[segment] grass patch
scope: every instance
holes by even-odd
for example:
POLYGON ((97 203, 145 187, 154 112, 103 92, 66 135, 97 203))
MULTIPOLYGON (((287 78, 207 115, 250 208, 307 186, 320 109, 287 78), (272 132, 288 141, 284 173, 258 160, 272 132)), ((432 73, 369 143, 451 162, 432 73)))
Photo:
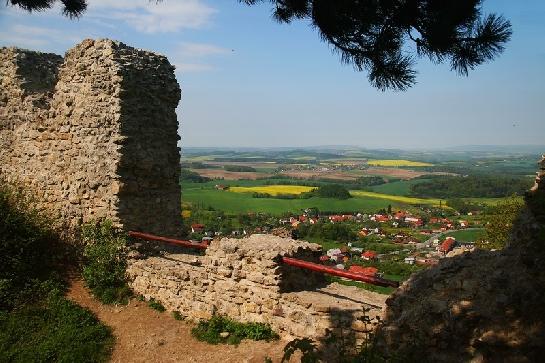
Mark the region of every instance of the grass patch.
POLYGON ((478 240, 479 239, 484 237, 485 229, 483 228, 484 229, 479 229, 461 230, 450 232, 443 234, 442 237, 443 238, 450 236, 455 238, 456 240, 466 242, 473 242, 478 240))
POLYGON ((178 311, 173 311, 172 313, 172 317, 176 320, 180 321, 184 320, 184 316, 178 311))
POLYGON ((55 294, 42 304, 30 305, 11 312, 0 312, 0 361, 7 362, 107 362, 114 339, 110 329, 104 325, 89 311, 64 298, 59 294, 55 294))
POLYGON ((231 344, 239 344, 243 339, 262 340, 268 340, 277 339, 278 335, 273 331, 269 325, 261 323, 242 323, 234 321, 226 317, 215 315, 210 320, 199 322, 197 326, 192 329, 192 335, 199 340, 212 344, 224 343, 231 344))
POLYGON ((152 298, 148 301, 148 306, 153 309, 161 313, 166 311, 165 307, 158 301, 152 298))

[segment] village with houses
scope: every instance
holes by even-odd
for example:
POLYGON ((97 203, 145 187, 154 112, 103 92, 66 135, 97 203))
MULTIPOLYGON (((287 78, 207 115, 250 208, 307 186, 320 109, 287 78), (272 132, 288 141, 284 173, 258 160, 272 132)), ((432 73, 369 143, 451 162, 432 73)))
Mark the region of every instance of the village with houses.
POLYGON ((436 209, 421 208, 415 213, 407 210, 387 211, 383 210, 374 214, 357 213, 345 214, 320 214, 316 209, 308 208, 298 214, 288 215, 278 218, 261 213, 248 213, 238 220, 243 222, 239 228, 227 229, 218 227, 217 221, 228 220, 229 216, 216 212, 215 221, 209 224, 194 222, 189 225, 189 235, 192 242, 209 244, 224 237, 237 238, 255 234, 268 233, 296 239, 302 239, 321 244, 324 252, 319 260, 321 264, 354 273, 369 276, 393 278, 402 281, 413 272, 438 264, 440 260, 474 250, 475 241, 483 229, 477 212, 470 212, 466 215, 454 214, 447 216, 440 215, 436 209))

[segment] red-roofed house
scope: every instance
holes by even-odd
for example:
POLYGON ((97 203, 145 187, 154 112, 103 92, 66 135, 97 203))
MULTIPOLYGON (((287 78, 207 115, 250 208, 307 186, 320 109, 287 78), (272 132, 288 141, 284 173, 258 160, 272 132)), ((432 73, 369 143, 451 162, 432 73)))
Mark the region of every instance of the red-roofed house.
POLYGON ((368 250, 363 253, 362 253, 361 257, 365 260, 369 260, 376 259, 377 257, 377 253, 373 251, 368 250))
POLYGON ((439 251, 440 252, 446 255, 448 252, 452 250, 456 242, 454 237, 447 237, 441 244, 438 249, 439 251))
POLYGON ((358 235, 362 237, 367 237, 365 236, 369 235, 370 231, 368 229, 364 228, 358 232, 358 235))
POLYGON ((371 220, 376 222, 383 223, 388 222, 390 218, 388 217, 390 216, 379 214, 377 214, 372 217, 371 216, 371 220))
POLYGON ((329 219, 332 223, 341 222, 351 219, 352 216, 348 215, 333 215, 329 216, 329 219))

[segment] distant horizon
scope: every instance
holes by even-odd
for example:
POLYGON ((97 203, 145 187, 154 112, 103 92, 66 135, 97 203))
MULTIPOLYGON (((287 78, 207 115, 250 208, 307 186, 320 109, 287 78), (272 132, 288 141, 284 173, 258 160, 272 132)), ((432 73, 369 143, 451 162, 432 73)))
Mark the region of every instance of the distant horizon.
POLYGON ((354 148, 372 150, 432 150, 467 149, 467 151, 472 151, 471 148, 487 148, 491 149, 496 148, 543 148, 543 152, 545 153, 545 144, 534 144, 530 143, 528 144, 462 144, 439 147, 427 147, 423 146, 417 147, 372 147, 359 145, 341 144, 319 145, 296 146, 292 145, 284 146, 248 146, 226 145, 194 146, 196 145, 181 145, 180 148, 205 149, 303 149, 348 148, 354 148))

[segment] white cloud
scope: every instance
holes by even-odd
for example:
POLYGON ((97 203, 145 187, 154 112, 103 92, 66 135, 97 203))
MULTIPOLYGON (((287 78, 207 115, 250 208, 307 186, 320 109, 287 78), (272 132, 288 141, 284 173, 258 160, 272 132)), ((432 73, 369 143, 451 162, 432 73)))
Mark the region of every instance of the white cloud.
POLYGON ((228 54, 231 52, 228 49, 211 44, 204 43, 184 42, 171 52, 172 56, 170 57, 172 62, 176 67, 177 70, 183 73, 208 71, 216 69, 215 66, 205 63, 210 57, 228 54))
POLYGON ((4 42, 7 45, 16 45, 19 47, 25 47, 33 49, 45 47, 50 48, 52 43, 59 44, 73 44, 78 43, 84 38, 80 36, 72 34, 68 34, 59 30, 44 27, 30 26, 19 24, 11 26, 7 31, 0 32, 0 42, 4 42))
POLYGON ((216 13, 215 9, 207 5, 201 0, 164 0, 160 2, 145 0, 94 0, 89 2, 87 13, 84 16, 99 18, 105 18, 123 21, 136 30, 147 33, 170 32, 174 32, 186 29, 200 29, 210 24, 212 16, 216 13))
POLYGON ((205 57, 215 55, 227 54, 230 50, 211 44, 202 43, 182 42, 178 50, 177 54, 182 57, 187 57, 194 58, 205 57))

